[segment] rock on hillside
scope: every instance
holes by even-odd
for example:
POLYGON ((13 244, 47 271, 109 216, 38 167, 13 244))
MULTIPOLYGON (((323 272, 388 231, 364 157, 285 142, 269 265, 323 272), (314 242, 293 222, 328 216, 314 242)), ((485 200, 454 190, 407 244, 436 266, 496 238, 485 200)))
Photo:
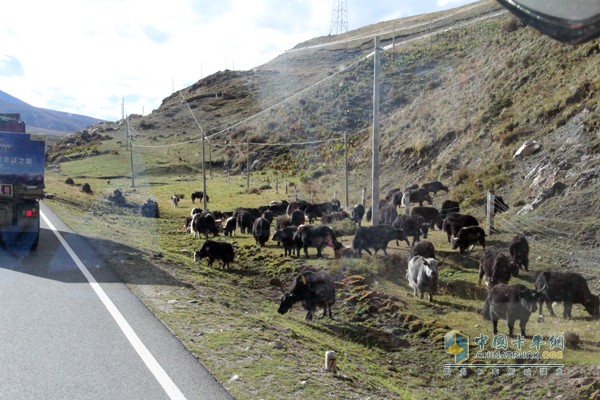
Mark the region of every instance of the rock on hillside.
POLYGON ((527 198, 521 200, 528 203, 517 212, 521 214, 533 210, 552 197, 564 195, 565 199, 570 197, 577 198, 576 202, 565 202, 559 207, 564 219, 569 213, 574 217, 591 215, 595 205, 594 193, 600 182, 600 154, 594 150, 592 145, 595 133, 584 122, 591 112, 586 108, 576 115, 564 125, 543 138, 541 142, 543 150, 520 161, 516 161, 516 169, 523 173, 523 184, 528 194, 527 198))

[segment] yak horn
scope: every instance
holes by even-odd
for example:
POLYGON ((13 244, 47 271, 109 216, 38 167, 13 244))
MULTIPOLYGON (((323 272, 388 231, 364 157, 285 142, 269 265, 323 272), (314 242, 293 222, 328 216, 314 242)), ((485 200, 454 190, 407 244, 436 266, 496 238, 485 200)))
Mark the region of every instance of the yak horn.
POLYGON ((543 293, 544 291, 545 289, 546 291, 546 283, 544 283, 543 287, 537 292, 543 293))
POLYGON ((308 284, 307 283, 306 279, 304 275, 305 274, 301 274, 301 280, 304 285, 308 284))

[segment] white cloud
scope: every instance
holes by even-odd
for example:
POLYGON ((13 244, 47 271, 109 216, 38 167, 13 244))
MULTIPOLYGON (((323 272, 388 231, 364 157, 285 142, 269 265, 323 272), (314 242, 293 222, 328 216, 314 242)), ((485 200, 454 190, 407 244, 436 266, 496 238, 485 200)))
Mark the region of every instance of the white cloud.
POLYGON ((12 77, 15 76, 20 76, 24 74, 22 63, 16 58, 12 56, 8 55, 3 55, 5 56, 0 56, 0 76, 12 77))

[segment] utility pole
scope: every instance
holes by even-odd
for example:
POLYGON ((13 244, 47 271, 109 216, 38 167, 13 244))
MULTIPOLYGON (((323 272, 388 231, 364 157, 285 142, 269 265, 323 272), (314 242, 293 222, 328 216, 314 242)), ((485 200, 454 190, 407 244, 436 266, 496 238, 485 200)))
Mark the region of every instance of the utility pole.
MULTIPOLYGON (((130 158, 131 178, 131 187, 135 189, 134 176, 133 153, 133 147, 132 142, 129 147, 130 153, 130 158)), ((126 135, 129 141, 131 138, 129 134, 129 130, 128 119, 126 115, 125 121, 125 125, 126 135)))
POLYGON ((247 189, 247 193, 249 193, 250 189, 249 190, 250 182, 250 161, 249 142, 249 138, 247 138, 247 148, 246 146, 247 154, 247 172, 246 170, 247 176, 247 185, 246 183, 247 189))
POLYGON ((126 150, 130 149, 129 148, 129 137, 127 117, 125 114, 124 105, 124 98, 122 98, 122 116, 125 123, 125 134, 126 138, 125 142, 126 150))
POLYGON ((344 145, 345 159, 344 163, 345 185, 345 207, 348 208, 349 204, 349 193, 348 172, 348 147, 347 132, 345 129, 344 134, 344 145))
POLYGON ((495 192, 493 189, 489 189, 487 194, 486 213, 486 223, 487 227, 488 235, 490 235, 495 232, 494 224, 495 200, 495 192))
POLYGON ((379 36, 375 36, 374 63, 373 104, 373 127, 372 150, 372 225, 379 225, 379 134, 379 113, 380 91, 380 41, 379 36))
POLYGON ((205 136, 203 131, 202 134, 202 169, 203 191, 203 209, 206 210, 207 208, 207 200, 206 181, 205 160, 205 136))
POLYGON ((209 139, 209 178, 212 178, 212 147, 211 143, 212 143, 209 139))
POLYGON ((186 105, 189 111, 200 130, 202 143, 202 171, 203 191, 202 189, 203 195, 203 204, 205 211, 207 208, 207 202, 206 179, 205 156, 205 140, 208 140, 205 133, 193 112, 187 101, 181 92, 182 91, 178 91, 183 101, 186 105))

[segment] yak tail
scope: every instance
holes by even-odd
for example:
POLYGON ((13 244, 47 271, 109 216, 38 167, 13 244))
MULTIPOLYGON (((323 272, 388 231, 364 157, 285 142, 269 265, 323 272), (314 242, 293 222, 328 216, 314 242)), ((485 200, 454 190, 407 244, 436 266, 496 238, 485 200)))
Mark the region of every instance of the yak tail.
POLYGON ((491 320, 490 309, 490 300, 491 299, 487 298, 484 304, 482 309, 481 314, 485 320, 491 320))

